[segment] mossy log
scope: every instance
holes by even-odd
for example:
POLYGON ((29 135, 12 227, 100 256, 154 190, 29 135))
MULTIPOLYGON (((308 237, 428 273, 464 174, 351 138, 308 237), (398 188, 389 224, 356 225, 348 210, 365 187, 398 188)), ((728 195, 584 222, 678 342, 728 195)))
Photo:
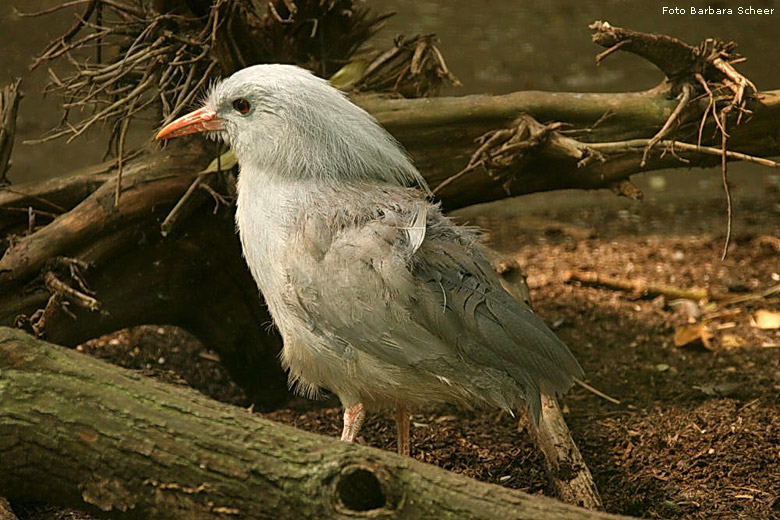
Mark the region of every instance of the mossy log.
POLYGON ((43 342, 16 329, 0 328, 0 489, 9 500, 42 501, 70 506, 100 514, 109 512, 113 518, 177 519, 274 518, 317 518, 606 519, 619 517, 577 508, 552 500, 480 482, 395 454, 320 436, 265 420, 243 409, 212 401, 193 390, 161 383, 65 348, 43 342))

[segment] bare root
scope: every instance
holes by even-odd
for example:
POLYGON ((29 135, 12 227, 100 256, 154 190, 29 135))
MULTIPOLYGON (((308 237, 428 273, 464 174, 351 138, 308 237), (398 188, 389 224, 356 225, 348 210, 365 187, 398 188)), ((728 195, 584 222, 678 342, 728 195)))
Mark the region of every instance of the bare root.
POLYGON ((421 97, 437 96, 442 86, 447 84, 459 86, 460 82, 449 70, 441 53, 436 46, 437 40, 433 34, 406 39, 402 36, 397 37, 393 48, 376 56, 367 66, 365 70, 350 88, 355 91, 363 91, 396 93, 408 98, 421 97))
MULTIPOLYGON (((66 59, 72 66, 71 75, 60 78, 51 71, 48 91, 56 91, 65 99, 61 124, 35 143, 63 137, 75 138, 98 123, 110 125, 112 146, 117 155, 123 156, 128 126, 133 116, 151 108, 161 109, 163 122, 168 122, 190 107, 210 80, 251 64, 273 62, 297 63, 326 76, 338 70, 379 28, 389 15, 374 15, 364 6, 352 0, 338 0, 326 3, 313 0, 276 0, 260 4, 251 0, 218 0, 205 7, 194 2, 138 2, 131 0, 78 0, 25 16, 42 16, 68 6, 85 5, 76 23, 60 37, 51 42, 33 64, 33 68, 57 59, 66 59), (95 57, 81 57, 89 50, 95 50, 95 57)), ((115 199, 119 198, 122 163, 121 158, 115 199)))
POLYGON ((0 187, 9 184, 6 176, 10 166, 10 159, 14 141, 16 125, 16 118, 20 99, 19 88, 21 79, 17 78, 10 84, 0 90, 0 187))

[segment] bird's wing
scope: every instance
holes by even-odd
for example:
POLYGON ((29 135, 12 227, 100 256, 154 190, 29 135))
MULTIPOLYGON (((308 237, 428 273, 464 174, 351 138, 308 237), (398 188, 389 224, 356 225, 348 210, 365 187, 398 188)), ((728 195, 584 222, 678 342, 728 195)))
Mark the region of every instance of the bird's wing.
POLYGON ((447 369, 447 378, 457 377, 457 367, 468 367, 460 377, 473 377, 475 369, 507 375, 520 389, 534 416, 539 416, 539 393, 560 394, 571 386, 572 378, 581 376, 581 368, 567 348, 532 311, 505 291, 489 264, 473 243, 473 237, 450 224, 439 212, 420 207, 406 214, 375 219, 337 232, 321 254, 311 258, 312 265, 300 261, 289 272, 291 290, 304 319, 320 334, 328 336, 347 353, 353 348, 392 365, 434 371, 447 369), (420 211, 427 214, 427 228, 421 233, 420 211))
POLYGON ((318 237, 304 237, 303 251, 296 255, 297 262, 287 268, 289 304, 291 308, 300 308, 300 316, 316 333, 337 339, 336 345, 350 346, 396 366, 413 366, 428 358, 452 356, 453 350, 419 323, 416 316, 420 292, 426 290, 410 269, 409 259, 425 241, 425 226, 415 218, 409 219, 408 224, 379 218, 340 230, 331 236, 326 236, 324 243, 313 246, 311 242, 322 240, 324 225, 308 223, 303 229, 317 230, 318 237))
POLYGON ((582 369, 565 344, 522 302, 514 298, 502 287, 498 278, 483 255, 473 247, 447 241, 438 241, 434 238, 418 252, 414 275, 434 291, 437 286, 446 298, 446 307, 441 309, 423 308, 427 328, 448 343, 455 345, 459 356, 468 361, 503 370, 524 389, 527 402, 534 416, 538 418, 539 394, 554 395, 563 393, 570 388, 575 377, 582 377, 582 369))

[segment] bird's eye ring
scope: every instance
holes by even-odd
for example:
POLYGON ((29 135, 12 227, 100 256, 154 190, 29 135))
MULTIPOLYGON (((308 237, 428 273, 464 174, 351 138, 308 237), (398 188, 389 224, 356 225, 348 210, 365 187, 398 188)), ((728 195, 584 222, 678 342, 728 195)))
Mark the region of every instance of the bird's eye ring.
POLYGON ((245 115, 249 112, 251 107, 249 102, 245 99, 241 98, 237 98, 239 99, 234 100, 232 104, 234 109, 241 114, 245 115))

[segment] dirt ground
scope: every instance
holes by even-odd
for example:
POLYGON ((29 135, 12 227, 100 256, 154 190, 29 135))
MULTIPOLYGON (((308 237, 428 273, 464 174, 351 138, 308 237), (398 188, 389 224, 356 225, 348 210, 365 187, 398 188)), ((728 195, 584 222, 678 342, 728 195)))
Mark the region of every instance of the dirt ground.
MULTIPOLYGON (((472 216, 472 222, 488 230, 494 247, 517 258, 526 271, 537 311, 572 349, 585 369, 589 383, 621 402, 616 405, 578 386, 563 399, 567 420, 598 485, 607 511, 648 518, 697 519, 780 518, 780 330, 756 328, 754 319, 758 311, 780 312, 780 293, 731 305, 676 302, 665 297, 564 281, 567 271, 578 270, 630 280, 681 287, 701 287, 738 296, 754 294, 780 284, 780 195, 769 185, 763 197, 739 202, 735 216, 735 232, 727 260, 720 262, 725 224, 722 200, 666 200, 634 205, 576 206, 566 209, 539 208, 514 216, 472 216), (675 347, 675 330, 696 323, 705 325, 713 336, 704 344, 675 347)), ((412 420, 412 457, 488 482, 538 494, 550 495, 542 458, 514 418, 495 411, 467 411, 445 407, 415 411, 412 420)), ((81 345, 83 351, 170 381, 191 385, 216 399, 247 406, 246 398, 220 366, 216 357, 185 332, 158 324, 121 332, 81 345)), ((334 437, 340 432, 340 411, 335 400, 314 402, 292 399, 288 408, 265 414, 268 418, 334 437)), ((394 451, 394 424, 390 413, 368 416, 359 442, 394 451)), ((20 520, 89 518, 83 514, 27 504, 16 505, 20 520)))

